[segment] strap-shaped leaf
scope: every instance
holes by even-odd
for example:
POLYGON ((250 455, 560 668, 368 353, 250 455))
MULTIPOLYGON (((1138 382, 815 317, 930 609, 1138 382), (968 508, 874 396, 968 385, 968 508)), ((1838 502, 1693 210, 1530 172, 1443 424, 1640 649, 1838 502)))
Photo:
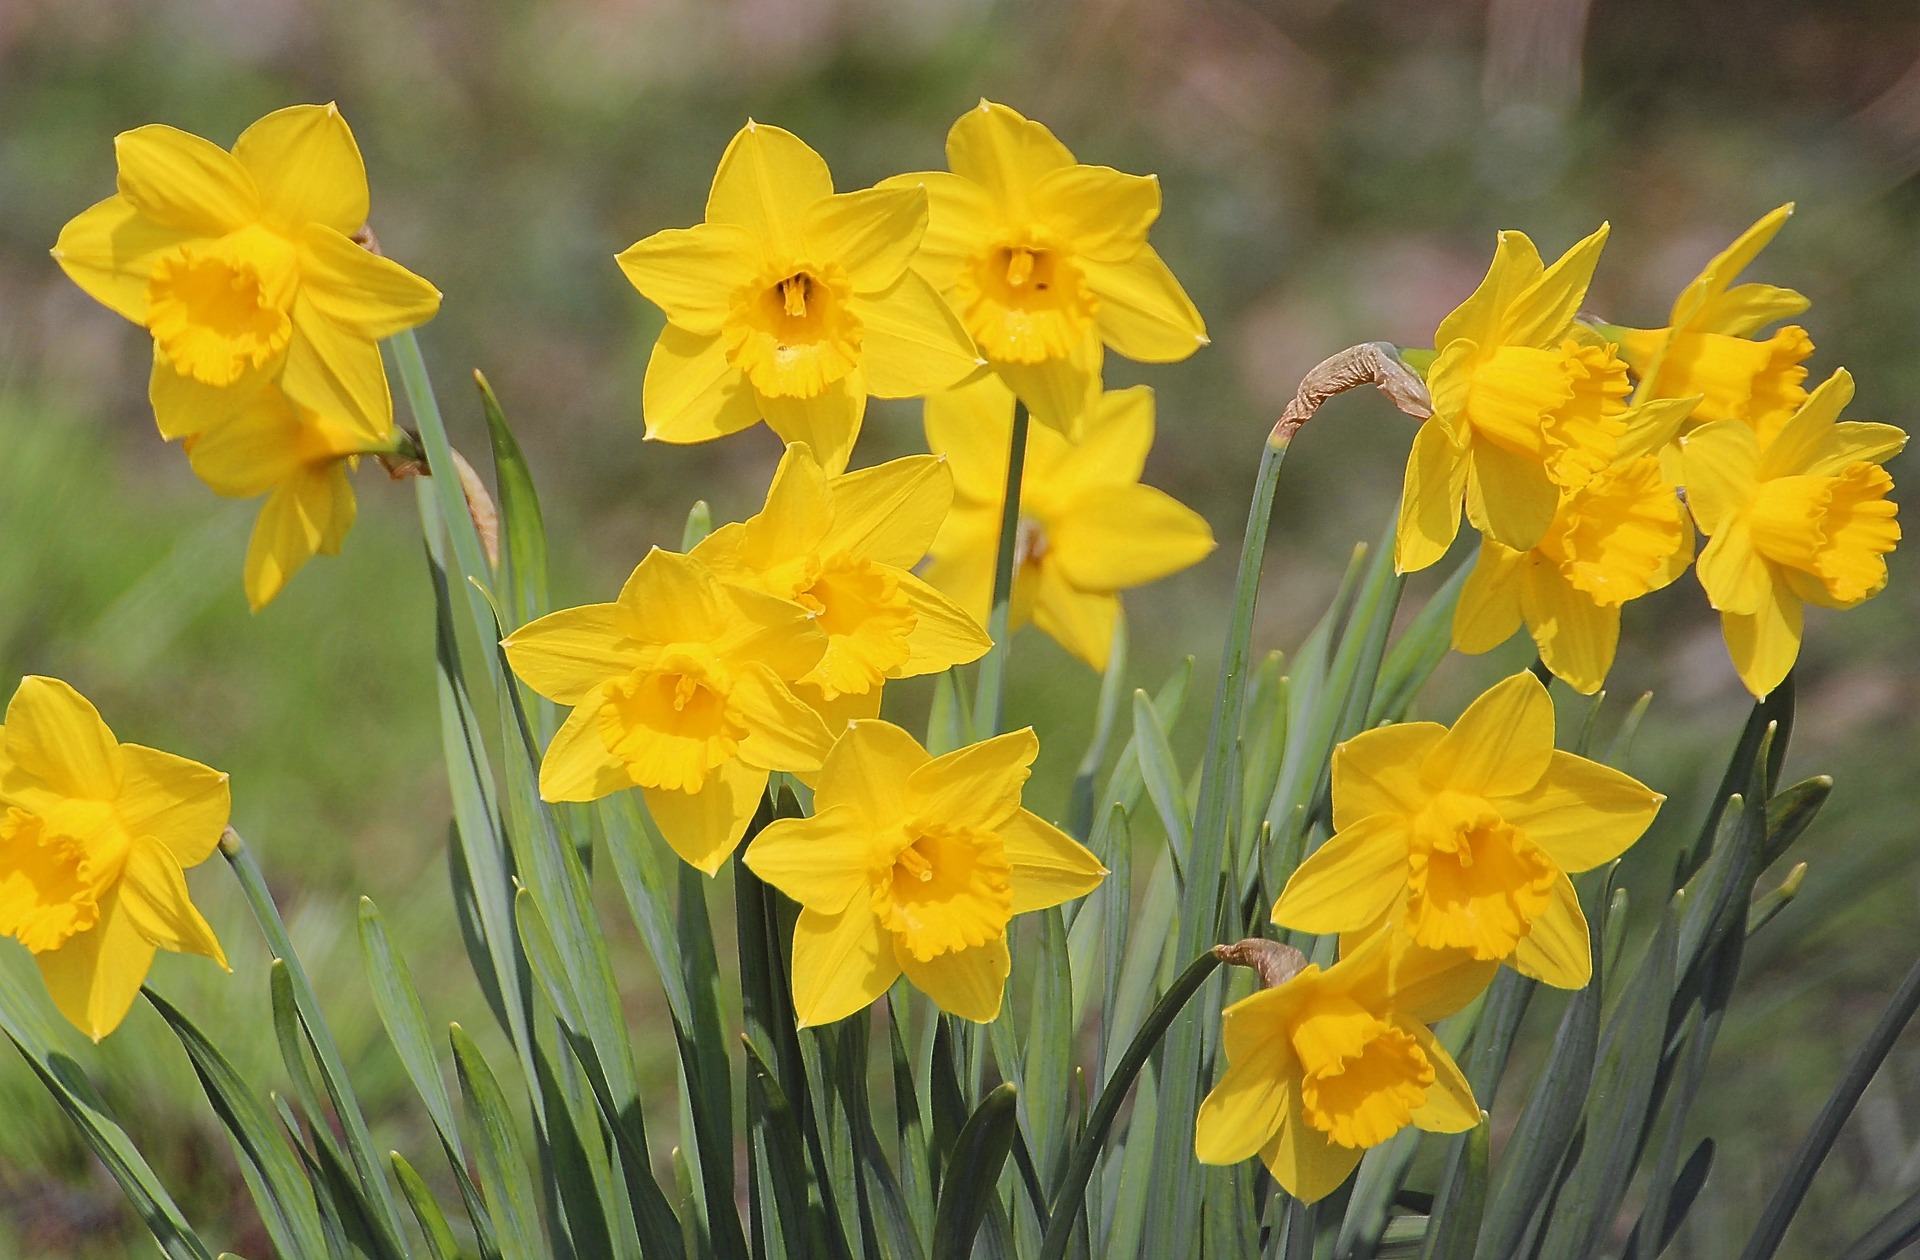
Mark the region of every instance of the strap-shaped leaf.
POLYGON ((1165 730, 1147 692, 1137 689, 1133 698, 1134 741, 1144 785, 1165 830, 1177 875, 1184 879, 1194 840, 1193 823, 1185 787, 1185 778, 1180 771, 1165 730))
POLYGON ((1665 1204, 1664 1222, 1650 1249, 1644 1249, 1649 1217, 1644 1211, 1629 1236, 1622 1254, 1629 1257, 1661 1255, 1676 1235, 1704 1185, 1711 1169, 1715 1146, 1712 1139, 1702 1139, 1679 1170, 1665 1204))
POLYGON ((450 1025, 449 1036, 469 1124, 469 1136, 478 1183, 492 1220, 502 1260, 542 1260, 543 1254, 536 1197, 526 1156, 505 1096, 477 1046, 458 1023, 450 1025))
POLYGON ((450 1142, 456 1154, 461 1152, 452 1101, 433 1049, 433 1041, 419 996, 404 958, 393 947, 377 907, 370 898, 361 897, 358 916, 360 943, 375 1006, 410 1080, 442 1137, 450 1142))
POLYGON ((495 393, 484 375, 478 369, 474 373, 488 428, 505 543, 502 555, 505 578, 501 586, 519 625, 534 620, 550 610, 547 575, 547 543, 543 518, 530 470, 495 393))
POLYGON ((1000 1172, 1013 1145, 1016 1133, 1017 1089, 1008 1082, 989 1092, 958 1134, 937 1207, 930 1260, 967 1260, 972 1251, 974 1240, 994 1198, 1000 1172))
POLYGON ((1103 674, 1096 708, 1093 733, 1071 786, 1064 829, 1083 844, 1088 840, 1095 819, 1097 778, 1125 693, 1124 682, 1127 670, 1129 642, 1126 619, 1123 611, 1116 617, 1107 666, 1103 674))
POLYGON ((460 1260, 461 1252, 450 1225, 425 1182, 398 1151, 390 1153, 389 1157, 403 1196, 407 1201, 426 1240, 433 1260, 460 1260))
POLYGON ((1449 1160, 1421 1253, 1421 1260, 1471 1260, 1482 1224, 1488 1186, 1490 1124, 1487 1111, 1482 1110, 1479 1124, 1454 1148, 1458 1154, 1449 1160))

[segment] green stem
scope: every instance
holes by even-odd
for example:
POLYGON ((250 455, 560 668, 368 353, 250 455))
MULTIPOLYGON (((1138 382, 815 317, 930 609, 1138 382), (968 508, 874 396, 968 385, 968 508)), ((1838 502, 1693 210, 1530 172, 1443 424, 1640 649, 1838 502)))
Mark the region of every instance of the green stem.
POLYGON ((988 631, 992 644, 981 665, 974 709, 974 738, 986 738, 999 733, 1003 722, 1004 680, 1009 643, 1011 606, 1016 570, 1021 500, 1030 416, 1024 403, 1016 400, 1010 440, 988 631))

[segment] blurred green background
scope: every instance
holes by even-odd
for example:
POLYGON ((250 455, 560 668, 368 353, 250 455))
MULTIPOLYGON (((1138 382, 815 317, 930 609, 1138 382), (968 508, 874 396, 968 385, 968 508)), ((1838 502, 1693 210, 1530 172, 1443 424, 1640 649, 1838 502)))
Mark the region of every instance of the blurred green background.
MULTIPOLYGON (((639 383, 661 317, 623 281, 610 256, 642 235, 696 221, 720 149, 748 115, 798 131, 827 157, 842 188, 941 163, 945 127, 983 94, 1044 120, 1085 160, 1161 174, 1167 207, 1154 238, 1207 317, 1214 344, 1184 364, 1147 370, 1110 358, 1111 384, 1149 381, 1159 392, 1160 438, 1147 475, 1212 520, 1223 550, 1200 568, 1130 597, 1135 684, 1153 686, 1187 652, 1209 676, 1260 439, 1306 367, 1360 339, 1419 346, 1480 277, 1498 227, 1526 229, 1550 256, 1606 218, 1615 228, 1589 306, 1611 322, 1655 326, 1699 266, 1761 212, 1792 199, 1800 211, 1753 274, 1808 293, 1817 377, 1844 363, 1861 382, 1852 417, 1912 426, 1920 403, 1920 6, 1888 0, 1071 0, 1042 6, 977 0, 170 0, 0 0, 0 690, 26 671, 67 677, 96 701, 122 738, 176 749, 233 773, 236 824, 258 847, 392 1145, 426 1149, 365 993, 352 928, 356 895, 378 899, 429 990, 430 1016, 486 1024, 453 931, 442 849, 447 811, 432 690, 431 611, 409 489, 361 470, 362 516, 340 559, 317 561, 261 616, 247 614, 239 574, 252 507, 214 499, 155 435, 145 401, 147 339, 68 285, 46 255, 62 221, 112 190, 114 132, 161 120, 228 144, 252 118, 288 102, 338 100, 366 152, 383 248, 445 290, 444 313, 421 333, 459 444, 484 445, 468 371, 487 371, 525 443, 548 511, 560 603, 606 598, 650 543, 673 544, 696 496, 730 520, 756 507, 778 451, 765 428, 704 448, 641 442, 639 383)), ((1920 573, 1900 554, 1888 592, 1857 612, 1810 616, 1790 777, 1833 772, 1835 800, 1796 854, 1813 864, 1801 898, 1756 941, 1745 993, 1718 1047, 1718 1088, 1693 1123, 1721 1146, 1683 1254, 1730 1257, 1845 1057, 1916 952, 1920 573)), ((1376 538, 1396 492, 1410 426, 1377 398, 1332 404, 1297 443, 1283 479, 1257 646, 1291 649, 1324 607, 1355 540, 1376 538)), ((1631 607, 1613 695, 1655 699, 1628 767, 1673 799, 1633 862, 1656 874, 1696 819, 1747 705, 1692 579, 1631 607)), ((0 1256, 147 1255, 111 1185, 10 1053, 0 1067, 0 1256)), ((225 1146, 160 1021, 142 1007, 105 1047, 73 1046, 213 1240, 266 1255, 225 1146)), ((1824 1258, 1920 1180, 1920 1041, 1897 1049, 1816 1186, 1783 1254, 1824 1258)), ((192 878, 235 960, 235 975, 164 956, 156 982, 230 1047, 251 1079, 276 1085, 262 951, 217 863, 192 878)), ((1036 723, 1047 748, 1033 795, 1053 810, 1086 738, 1096 678, 1031 632, 1016 647, 1012 719, 1036 723)), ((1489 658, 1448 660, 1420 707, 1439 719, 1530 655, 1519 643, 1489 658)), ((920 449, 917 405, 875 404, 856 463, 920 449)), ((624 913, 606 914, 638 1018, 656 992, 624 913)), ((1192 710, 1176 734, 1191 759, 1203 723, 1192 710)), ((890 701, 911 720, 926 693, 909 685, 890 701)), ((1452 562, 1409 585, 1415 608, 1452 562)))

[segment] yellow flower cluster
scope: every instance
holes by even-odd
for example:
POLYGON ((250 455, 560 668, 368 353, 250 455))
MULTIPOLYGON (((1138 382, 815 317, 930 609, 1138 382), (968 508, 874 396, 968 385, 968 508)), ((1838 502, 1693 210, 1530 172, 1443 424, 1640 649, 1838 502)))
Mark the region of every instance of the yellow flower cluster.
POLYGON ((1791 215, 1784 205, 1764 217, 1710 263, 1674 304, 1668 327, 1646 330, 1585 324, 1577 318, 1606 234, 1605 226, 1547 267, 1524 234, 1505 231, 1481 288, 1439 325, 1428 380, 1435 411, 1415 439, 1406 475, 1395 555, 1401 572, 1421 569, 1437 561, 1455 538, 1462 506, 1483 539, 1456 612, 1453 644, 1467 653, 1490 651, 1525 624, 1550 672, 1586 694, 1598 690, 1613 662, 1623 604, 1673 582, 1693 562, 1695 525, 1712 538, 1700 557, 1698 576, 1722 622, 1736 671, 1752 694, 1763 697, 1782 681, 1798 656, 1804 602, 1847 608, 1878 594, 1899 532, 1883 464, 1905 441, 1891 426, 1839 422, 1853 385, 1842 369, 1811 394, 1803 387, 1812 341, 1794 324, 1757 340, 1758 330, 1808 307, 1798 292, 1760 283, 1732 284, 1791 215))

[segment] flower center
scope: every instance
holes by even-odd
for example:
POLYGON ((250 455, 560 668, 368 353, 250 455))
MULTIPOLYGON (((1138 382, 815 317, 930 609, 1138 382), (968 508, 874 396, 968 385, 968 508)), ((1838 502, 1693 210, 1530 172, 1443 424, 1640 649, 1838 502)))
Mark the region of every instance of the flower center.
POLYGON ((955 950, 980 946, 1003 935, 1011 915, 1011 868, 999 835, 979 828, 934 823, 909 825, 900 837, 900 846, 871 872, 871 905, 882 924, 921 962, 955 950))
POLYGON ((219 387, 231 385, 247 371, 263 367, 284 350, 292 334, 289 310, 298 276, 293 251, 284 240, 260 228, 248 228, 209 244, 185 244, 157 261, 148 281, 148 328, 176 370, 204 384, 219 387))
POLYGON ((899 672, 910 657, 909 637, 919 622, 895 575, 870 561, 841 554, 807 567, 813 571, 810 582, 791 597, 816 613, 816 623, 828 638, 827 649, 817 664, 801 681, 818 686, 828 701, 845 694, 863 694, 899 672))
POLYGON ((1663 563, 1683 544, 1676 497, 1662 479, 1657 458, 1644 455, 1594 477, 1587 485, 1564 496, 1554 522, 1537 549, 1559 567, 1569 583, 1602 606, 1617 606, 1650 591, 1663 563))
POLYGON ((716 768, 733 758, 748 731, 729 705, 731 682, 724 667, 708 652, 692 647, 669 647, 651 669, 643 668, 606 686, 597 725, 608 750, 623 760, 636 784, 665 790, 698 791, 716 768))
POLYGON ((1291 1042, 1303 1068, 1301 1103, 1305 1119, 1339 1145, 1357 1149, 1379 1145, 1408 1124, 1436 1078, 1434 1069, 1413 1037, 1346 998, 1321 998, 1292 1028, 1291 1042))
POLYGON ((726 329, 728 360, 747 374, 755 390, 767 396, 811 398, 848 374, 858 365, 862 336, 861 324, 848 307, 851 290, 839 268, 776 269, 737 295, 726 329))
POLYGON ((1476 434, 1505 449, 1540 462, 1556 484, 1576 488, 1613 460, 1618 436, 1626 429, 1620 417, 1629 388, 1625 366, 1613 349, 1583 346, 1569 340, 1555 350, 1502 346, 1474 369, 1466 406, 1467 417, 1476 434))
POLYGON ((1096 314, 1097 302, 1078 267, 1067 253, 1032 241, 999 245, 976 257, 971 265, 962 269, 958 287, 959 307, 969 331, 988 357, 1016 363, 1036 363, 1068 357, 1083 342, 1096 314))
POLYGON ((1520 830, 1508 824, 1485 799, 1449 790, 1440 792, 1414 820, 1409 876, 1408 924, 1418 945, 1429 948, 1464 948, 1483 961, 1508 957, 1550 902, 1558 869, 1520 830))
POLYGON ((41 816, 10 807, 0 819, 0 933, 17 939, 35 954, 55 950, 72 937, 95 926, 98 920, 94 874, 81 840, 53 831, 41 816))
POLYGON ((1769 560, 1816 577, 1831 602, 1844 605, 1860 602, 1878 592, 1886 582, 1885 554, 1893 550, 1900 537, 1896 505, 1885 498, 1893 483, 1884 469, 1870 463, 1856 461, 1836 476, 1803 475, 1775 478, 1761 483, 1747 513, 1756 549, 1769 560))

